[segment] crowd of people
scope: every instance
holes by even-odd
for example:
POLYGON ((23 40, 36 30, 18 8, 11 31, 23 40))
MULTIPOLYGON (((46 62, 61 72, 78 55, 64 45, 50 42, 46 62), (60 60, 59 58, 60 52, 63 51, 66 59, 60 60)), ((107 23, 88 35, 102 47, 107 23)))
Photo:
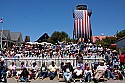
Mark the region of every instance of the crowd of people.
MULTIPOLYGON (((104 56, 103 54, 108 50, 106 47, 106 49, 101 46, 101 44, 98 45, 90 43, 83 43, 85 44, 79 43, 78 44, 68 43, 66 44, 62 43, 58 45, 57 43, 56 45, 44 43, 44 45, 39 44, 35 44, 25 43, 26 44, 22 44, 21 46, 14 45, 8 50, 7 48, 3 48, 0 52, 0 55, 4 57, 4 58, 8 57, 9 58, 15 58, 19 57, 23 58, 30 57, 37 58, 39 57, 43 58, 47 57, 48 58, 52 58, 52 57, 54 58, 58 57, 63 58, 76 57, 73 55, 76 55, 79 51, 80 50, 81 50, 83 51, 83 55, 86 56, 91 56, 95 57, 95 55, 104 56)), ((110 51, 112 51, 111 49, 110 51)))
POLYGON ((123 79, 125 76, 125 53, 123 52, 119 53, 115 50, 117 49, 110 49, 107 47, 103 48, 100 43, 99 45, 98 45, 90 43, 91 42, 85 43, 80 42, 77 44, 70 43, 66 44, 62 43, 54 45, 45 43, 44 45, 36 44, 31 44, 27 43, 23 44, 20 46, 13 45, 9 50, 7 48, 3 48, 0 52, 1 59, 0 60, 0 79, 4 78, 5 83, 7 81, 7 77, 15 77, 21 81, 28 81, 32 79, 36 79, 38 78, 43 79, 47 77, 49 77, 51 81, 52 80, 58 75, 58 78, 60 78, 60 75, 64 78, 67 83, 72 81, 72 79, 75 83, 77 77, 78 78, 79 78, 81 83, 82 82, 84 77, 84 81, 89 82, 92 80, 96 83, 102 78, 107 78, 108 80, 112 78, 112 79, 116 80, 117 79, 123 80, 123 79), (40 68, 38 66, 36 62, 37 61, 32 61, 31 65, 27 68, 27 64, 25 61, 21 60, 20 67, 18 71, 16 68, 17 64, 16 63, 12 61, 11 65, 7 66, 4 59, 9 58, 38 58, 42 59, 55 58, 61 58, 59 59, 68 58, 72 58, 76 59, 76 67, 74 67, 70 60, 68 60, 65 62, 61 61, 59 66, 55 64, 57 63, 54 61, 51 62, 51 65, 47 66, 46 62, 43 62, 40 68), (85 57, 90 58, 94 57, 93 58, 101 57, 104 59, 103 60, 96 62, 92 62, 91 64, 87 62, 83 62, 85 57))

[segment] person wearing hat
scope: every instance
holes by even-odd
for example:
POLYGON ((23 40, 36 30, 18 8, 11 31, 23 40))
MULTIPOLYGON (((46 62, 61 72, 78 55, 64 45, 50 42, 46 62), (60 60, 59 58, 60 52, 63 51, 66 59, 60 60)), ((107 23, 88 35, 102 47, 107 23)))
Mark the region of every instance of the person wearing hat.
POLYGON ((116 50, 113 50, 112 52, 112 56, 118 56, 118 54, 116 50))
POLYGON ((120 67, 118 62, 117 61, 114 65, 113 73, 116 78, 116 79, 123 80, 123 76, 120 70, 119 71, 120 67))
POLYGON ((98 81, 105 73, 107 69, 107 66, 105 65, 103 60, 102 59, 99 63, 99 65, 98 65, 96 70, 95 73, 96 73, 93 79, 94 83, 98 83, 98 81))
POLYGON ((73 67, 70 62, 69 60, 68 60, 65 65, 64 68, 64 77, 67 83, 70 82, 72 75, 73 71, 73 67))
POLYGON ((78 65, 76 69, 75 69, 73 73, 74 81, 75 83, 75 79, 77 78, 81 79, 80 80, 81 83, 82 81, 83 74, 82 76, 83 72, 79 65, 78 65))
POLYGON ((109 49, 107 49, 107 52, 105 54, 105 59, 107 64, 111 62, 110 61, 111 54, 109 49))

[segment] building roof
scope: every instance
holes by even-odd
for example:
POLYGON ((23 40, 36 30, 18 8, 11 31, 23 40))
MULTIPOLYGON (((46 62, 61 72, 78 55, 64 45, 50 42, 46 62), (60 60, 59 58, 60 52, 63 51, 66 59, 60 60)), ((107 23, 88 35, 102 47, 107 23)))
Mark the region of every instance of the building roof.
POLYGON ((125 36, 121 38, 116 41, 117 42, 122 40, 125 39, 125 36))
POLYGON ((35 42, 47 42, 47 40, 49 37, 47 33, 45 33, 35 42))
POLYGON ((117 46, 121 49, 124 47, 125 47, 125 36, 116 41, 117 46))
POLYGON ((22 41, 22 36, 21 32, 11 32, 10 34, 12 42, 13 41, 17 41, 22 42, 23 40, 22 41))
MULTIPOLYGON (((3 32, 2 38, 5 39, 9 39, 10 40, 11 39, 10 34, 10 30, 3 30, 3 32)), ((2 30, 0 30, 0 34, 2 31, 2 30)), ((1 38, 1 33, 0 36, 1 38)))
POLYGON ((97 40, 101 40, 106 38, 108 36, 103 35, 101 36, 92 36, 92 40, 94 44, 97 40))

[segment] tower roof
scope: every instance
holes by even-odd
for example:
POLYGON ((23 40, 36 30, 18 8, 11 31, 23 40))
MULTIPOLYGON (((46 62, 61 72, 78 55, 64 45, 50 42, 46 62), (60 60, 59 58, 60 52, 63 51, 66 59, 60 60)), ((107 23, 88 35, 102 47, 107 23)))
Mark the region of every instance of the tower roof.
POLYGON ((76 8, 76 10, 87 10, 87 6, 85 5, 78 5, 76 8))

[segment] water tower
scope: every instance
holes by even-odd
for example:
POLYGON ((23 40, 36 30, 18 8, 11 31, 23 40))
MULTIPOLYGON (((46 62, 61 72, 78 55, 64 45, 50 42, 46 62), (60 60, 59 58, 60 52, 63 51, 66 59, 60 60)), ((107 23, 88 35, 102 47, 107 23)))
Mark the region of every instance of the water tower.
POLYGON ((92 33, 90 19, 92 12, 92 10, 88 10, 86 5, 80 5, 76 6, 76 10, 75 8, 73 12, 74 23, 73 38, 76 39, 81 39, 85 41, 83 42, 88 42, 88 40, 91 40, 92 33))

